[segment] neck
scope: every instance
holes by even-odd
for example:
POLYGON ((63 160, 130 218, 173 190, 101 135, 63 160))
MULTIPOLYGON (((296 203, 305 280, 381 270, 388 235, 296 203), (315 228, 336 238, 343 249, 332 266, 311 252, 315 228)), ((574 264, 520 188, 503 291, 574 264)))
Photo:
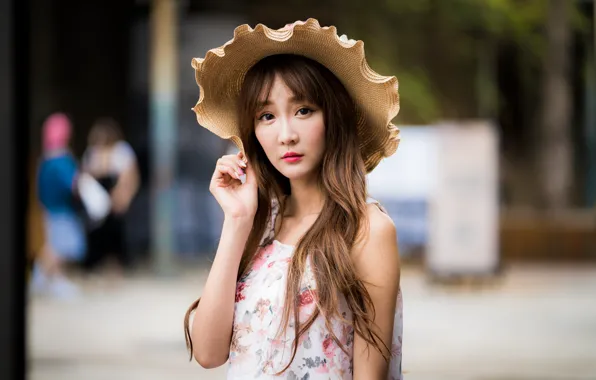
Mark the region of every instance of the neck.
POLYGON ((286 208, 286 214, 299 218, 309 215, 321 213, 325 199, 323 192, 319 185, 316 181, 301 181, 297 180, 290 183, 291 191, 286 208))

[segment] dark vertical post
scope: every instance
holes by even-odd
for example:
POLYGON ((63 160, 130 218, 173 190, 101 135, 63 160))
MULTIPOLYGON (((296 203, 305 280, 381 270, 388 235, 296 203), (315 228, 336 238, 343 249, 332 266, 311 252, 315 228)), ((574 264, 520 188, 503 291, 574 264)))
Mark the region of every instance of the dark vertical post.
POLYGON ((0 270, 0 310, 2 317, 0 324, 0 372, 2 378, 24 378, 25 370, 25 347, 24 340, 25 326, 24 295, 25 273, 25 226, 26 204, 26 160, 27 152, 26 133, 18 133, 18 128, 27 129, 27 113, 26 109, 28 84, 25 67, 27 63, 27 1, 0 0, 0 184, 0 270), (17 34, 20 40, 15 42, 17 34))

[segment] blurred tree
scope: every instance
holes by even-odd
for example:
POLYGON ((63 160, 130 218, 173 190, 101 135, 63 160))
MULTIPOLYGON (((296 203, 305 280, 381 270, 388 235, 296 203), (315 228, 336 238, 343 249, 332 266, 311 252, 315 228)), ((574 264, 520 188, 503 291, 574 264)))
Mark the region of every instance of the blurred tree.
POLYGON ((571 114, 572 110, 570 78, 569 70, 571 37, 570 22, 570 8, 568 0, 550 0, 546 27, 547 45, 546 55, 543 60, 544 72, 543 93, 541 114, 541 127, 538 132, 537 161, 540 170, 543 193, 543 201, 548 209, 562 209, 569 205, 572 180, 572 171, 571 114))
POLYGON ((363 5, 358 0, 342 1, 338 23, 340 27, 366 41, 368 55, 372 66, 381 72, 399 72, 400 87, 409 95, 402 98, 402 111, 399 117, 400 123, 429 123, 441 118, 458 118, 495 116, 499 99, 495 76, 496 50, 503 44, 512 43, 525 53, 524 66, 539 67, 544 48, 543 26, 547 7, 546 1, 512 0, 421 0, 413 2, 390 0, 363 5))
POLYGON ((398 73, 400 82, 402 108, 398 117, 400 123, 431 123, 439 119, 473 118, 477 117, 497 119, 501 125, 503 153, 520 180, 511 185, 513 194, 525 193, 521 203, 540 204, 548 208, 566 207, 570 203, 573 179, 572 104, 569 70, 572 57, 571 45, 574 31, 583 29, 586 24, 573 1, 499 0, 423 0, 415 1, 388 0, 377 4, 345 1, 340 21, 342 28, 366 41, 367 53, 373 67, 382 73, 398 73), (509 66, 512 77, 497 78, 497 65, 509 66), (516 89, 505 94, 502 85, 516 89), (502 116, 510 114, 510 118, 502 120, 502 116))

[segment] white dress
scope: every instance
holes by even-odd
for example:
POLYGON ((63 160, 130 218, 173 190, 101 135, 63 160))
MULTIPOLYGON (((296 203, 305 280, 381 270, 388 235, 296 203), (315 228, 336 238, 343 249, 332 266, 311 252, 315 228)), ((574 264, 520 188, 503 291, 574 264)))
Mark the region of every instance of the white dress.
MULTIPOLYGON (((276 379, 283 378, 297 380, 352 379, 354 331, 352 327, 338 320, 332 321, 332 328, 336 336, 346 349, 348 355, 334 342, 326 327, 324 317, 320 315, 305 334, 301 336, 295 358, 288 369, 280 376, 274 375, 285 367, 290 360, 294 338, 294 328, 288 327, 284 335, 279 338, 277 335, 283 312, 288 266, 295 248, 274 240, 269 244, 260 248, 250 270, 238 281, 236 294, 232 341, 229 357, 228 379, 276 379)), ((392 352, 388 380, 401 380, 401 356, 403 320, 401 290, 396 303, 392 344, 391 348, 392 352)), ((299 296, 300 307, 300 320, 305 321, 315 308, 316 284, 308 259, 299 296)), ((341 313, 345 319, 351 320, 353 316, 342 296, 341 313)), ((274 205, 271 227, 268 233, 272 237, 275 218, 279 209, 274 205)), ((290 326, 294 323, 291 317, 290 326)))

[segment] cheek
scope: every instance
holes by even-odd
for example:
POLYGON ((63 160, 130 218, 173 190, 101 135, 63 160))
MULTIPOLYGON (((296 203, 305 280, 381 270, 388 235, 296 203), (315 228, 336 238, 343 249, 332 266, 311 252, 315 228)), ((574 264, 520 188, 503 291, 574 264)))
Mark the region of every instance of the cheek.
POLYGON ((273 149, 275 144, 275 136, 271 133, 271 129, 255 128, 255 135, 258 142, 261 146, 268 158, 273 153, 273 149))
POLYGON ((311 131, 312 132, 309 137, 310 143, 311 146, 316 147, 320 154, 324 151, 326 143, 325 134, 325 130, 324 121, 322 117, 318 118, 317 122, 312 126, 311 131))

